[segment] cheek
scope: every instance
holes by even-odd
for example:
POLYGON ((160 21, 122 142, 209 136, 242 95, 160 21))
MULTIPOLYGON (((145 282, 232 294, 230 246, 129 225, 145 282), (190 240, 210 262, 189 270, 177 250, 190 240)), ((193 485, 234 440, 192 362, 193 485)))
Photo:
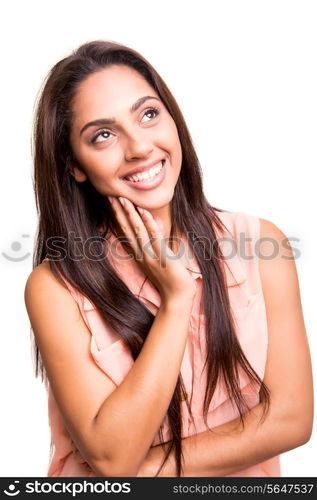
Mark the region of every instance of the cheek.
POLYGON ((175 165, 180 170, 182 162, 182 150, 177 130, 175 124, 174 125, 171 129, 170 134, 170 139, 172 143, 171 148, 171 153, 173 156, 174 161, 175 165))
POLYGON ((97 182, 98 183, 108 184, 112 182, 116 174, 118 167, 119 163, 119 159, 114 155, 109 155, 109 153, 106 155, 101 151, 98 152, 82 151, 78 158, 79 163, 87 175, 89 179, 94 186, 97 182))
POLYGON ((164 140, 165 149, 169 151, 174 160, 181 163, 182 159, 182 151, 177 129, 175 124, 172 118, 162 132, 161 138, 164 140))

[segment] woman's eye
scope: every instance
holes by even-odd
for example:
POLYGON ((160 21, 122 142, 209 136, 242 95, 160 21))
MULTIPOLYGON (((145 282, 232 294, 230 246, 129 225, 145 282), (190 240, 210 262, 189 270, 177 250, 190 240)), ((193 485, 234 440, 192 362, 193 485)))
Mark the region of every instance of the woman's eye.
POLYGON ((151 119, 154 118, 160 114, 160 112, 158 108, 152 107, 154 108, 150 108, 146 110, 143 116, 152 115, 152 118, 150 116, 150 120, 151 119))
POLYGON ((91 142, 94 143, 98 143, 107 141, 108 137, 105 136, 109 135, 107 136, 112 135, 109 131, 105 130, 100 130, 102 131, 98 131, 92 138, 91 142))
MULTIPOLYGON (((109 138, 112 134, 110 131, 106 130, 100 130, 92 137, 91 142, 92 144, 98 143, 107 142, 109 138)), ((158 108, 154 107, 153 108, 149 108, 144 112, 143 117, 146 116, 150 119, 146 121, 150 121, 154 118, 160 114, 160 110, 158 108)))

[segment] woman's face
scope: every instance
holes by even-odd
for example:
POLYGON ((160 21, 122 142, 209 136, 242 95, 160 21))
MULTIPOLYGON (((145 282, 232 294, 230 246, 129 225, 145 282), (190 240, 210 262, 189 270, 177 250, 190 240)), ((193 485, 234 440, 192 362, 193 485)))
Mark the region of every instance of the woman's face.
POLYGON ((72 110, 74 114, 70 137, 73 153, 76 163, 73 167, 73 175, 78 182, 83 182, 88 178, 99 193, 106 195, 126 197, 136 205, 149 209, 158 209, 168 205, 173 197, 174 189, 181 169, 182 157, 181 147, 175 123, 156 92, 138 72, 128 66, 114 65, 89 76, 80 86, 72 102, 72 110), (142 179, 134 173, 140 169, 144 171, 142 179), (125 180, 128 175, 130 180, 125 180))

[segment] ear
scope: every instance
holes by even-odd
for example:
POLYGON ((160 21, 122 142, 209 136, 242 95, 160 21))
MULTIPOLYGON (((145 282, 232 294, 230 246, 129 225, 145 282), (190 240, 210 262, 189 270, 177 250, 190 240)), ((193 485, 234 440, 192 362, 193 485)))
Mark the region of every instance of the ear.
POLYGON ((83 182, 87 180, 87 176, 83 170, 78 166, 77 166, 74 164, 72 164, 69 169, 70 173, 75 179, 78 182, 83 182))

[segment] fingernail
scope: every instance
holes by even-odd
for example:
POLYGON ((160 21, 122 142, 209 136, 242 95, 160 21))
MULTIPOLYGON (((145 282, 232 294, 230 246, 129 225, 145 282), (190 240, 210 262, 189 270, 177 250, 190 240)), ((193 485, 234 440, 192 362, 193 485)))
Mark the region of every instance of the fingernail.
POLYGON ((113 198, 110 196, 108 196, 108 198, 111 204, 113 203, 113 198))
POLYGON ((124 198, 120 197, 118 198, 122 206, 126 205, 125 204, 125 202, 124 198))
POLYGON ((142 214, 144 214, 144 209, 138 206, 137 207, 138 211, 142 214))

